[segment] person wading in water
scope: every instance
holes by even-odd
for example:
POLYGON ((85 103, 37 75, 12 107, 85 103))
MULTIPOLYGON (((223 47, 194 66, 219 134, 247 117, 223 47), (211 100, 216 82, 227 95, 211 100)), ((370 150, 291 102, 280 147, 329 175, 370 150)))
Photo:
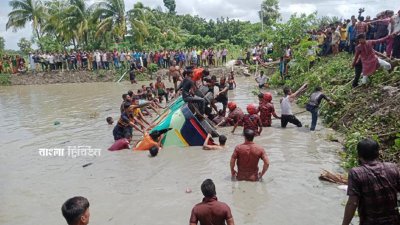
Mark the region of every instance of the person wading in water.
POLYGON ((230 166, 232 178, 235 178, 240 181, 242 180, 249 181, 257 181, 261 179, 267 171, 269 167, 269 159, 264 149, 260 146, 254 143, 253 141, 255 134, 254 130, 245 129, 244 132, 245 142, 237 146, 236 147, 231 157, 230 166), (264 163, 262 171, 260 173, 258 166, 259 160, 262 160, 264 163), (234 169, 237 162, 238 172, 234 169))
POLYGON ((316 87, 314 92, 311 94, 310 99, 307 105, 306 106, 306 110, 310 112, 312 116, 312 120, 310 129, 311 131, 315 131, 315 129, 317 122, 318 116, 318 112, 319 106, 323 98, 324 99, 329 102, 328 103, 332 105, 336 105, 336 103, 332 101, 322 92, 322 88, 320 87, 316 87))
POLYGON ((174 84, 174 88, 176 92, 177 90, 177 82, 180 81, 181 81, 181 74, 180 67, 176 65, 176 61, 173 61, 172 64, 173 65, 169 67, 169 72, 168 74, 169 82, 171 82, 171 75, 172 77, 172 78, 174 84))
POLYGON ((289 87, 285 87, 283 90, 285 96, 280 100, 281 108, 281 127, 284 128, 286 127, 288 123, 290 123, 294 124, 298 127, 302 127, 302 123, 293 115, 291 108, 291 104, 302 92, 306 90, 308 84, 304 84, 303 86, 298 89, 295 93, 292 93, 292 91, 289 87))
POLYGON ((216 194, 215 185, 211 179, 206 179, 201 186, 201 190, 204 196, 203 201, 195 205, 192 210, 190 218, 190 225, 197 225, 199 221, 201 225, 234 225, 234 221, 229 206, 225 203, 218 201, 216 194))

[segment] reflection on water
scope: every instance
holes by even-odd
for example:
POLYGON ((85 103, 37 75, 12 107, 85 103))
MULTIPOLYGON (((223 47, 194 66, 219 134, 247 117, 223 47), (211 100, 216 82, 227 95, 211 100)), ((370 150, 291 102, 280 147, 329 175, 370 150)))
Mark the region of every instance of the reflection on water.
MULTIPOLYGON (((236 224, 263 224, 280 225, 340 224, 343 208, 341 204, 345 199, 345 194, 334 185, 320 182, 318 178, 321 169, 339 170, 336 152, 341 146, 323 140, 325 128, 317 134, 308 132, 306 128, 299 128, 289 125, 287 129, 279 129, 279 121, 273 119, 273 127, 264 129, 262 135, 256 138, 256 142, 265 147, 271 162, 270 168, 262 182, 253 183, 245 182, 231 182, 230 177, 229 162, 234 146, 242 142, 243 138, 238 134, 230 134, 231 128, 221 128, 219 132, 228 135, 228 151, 202 151, 200 147, 184 148, 169 148, 164 150, 155 158, 149 158, 145 152, 133 152, 129 150, 109 153, 106 149, 113 143, 112 128, 106 124, 105 118, 110 115, 117 121, 122 93, 131 88, 137 89, 140 85, 104 83, 0 87, 0 164, 0 198, 3 202, 0 206, 0 224, 65 224, 60 209, 61 205, 67 198, 77 195, 87 196, 91 204, 91 224, 188 224, 191 208, 203 198, 199 186, 205 178, 212 178, 216 184, 218 199, 230 204, 236 224), (102 149, 101 157, 39 157, 38 148, 65 148, 84 145, 102 149), (189 187, 194 191, 189 194, 184 191, 189 187), (87 163, 94 163, 86 168, 81 167, 87 163), (60 124, 54 125, 57 120, 60 124)), ((255 85, 251 79, 238 78, 239 88, 228 94, 242 107, 257 100, 250 92, 255 85)), ((306 113, 298 116, 304 124, 309 124, 310 116, 306 113)), ((275 94, 274 100, 276 109, 279 113, 278 98, 275 94)), ((302 110, 294 108, 294 112, 302 110)))

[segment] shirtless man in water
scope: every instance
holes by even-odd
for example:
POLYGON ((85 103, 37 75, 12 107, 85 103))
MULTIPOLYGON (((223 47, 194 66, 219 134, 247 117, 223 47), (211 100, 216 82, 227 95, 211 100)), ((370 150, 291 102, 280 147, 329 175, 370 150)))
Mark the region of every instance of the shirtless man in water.
POLYGON ((177 84, 178 80, 182 82, 181 75, 180 67, 176 65, 176 61, 173 61, 172 66, 170 66, 168 75, 169 81, 170 83, 171 81, 171 75, 173 80, 175 91, 176 92, 177 90, 177 84))
POLYGON ((225 145, 227 139, 226 136, 222 135, 219 136, 219 146, 218 144, 210 145, 208 144, 210 137, 211 139, 211 134, 208 134, 206 139, 203 145, 203 150, 221 150, 225 149, 226 146, 225 145))
POLYGON ((245 129, 244 132, 245 142, 237 146, 236 147, 231 157, 230 166, 232 177, 240 181, 244 180, 247 181, 259 181, 267 171, 269 167, 269 159, 264 149, 260 146, 254 143, 253 141, 255 134, 254 130, 245 129), (258 166, 260 159, 264 163, 261 172, 258 166), (236 172, 235 168, 236 164, 238 169, 236 172))

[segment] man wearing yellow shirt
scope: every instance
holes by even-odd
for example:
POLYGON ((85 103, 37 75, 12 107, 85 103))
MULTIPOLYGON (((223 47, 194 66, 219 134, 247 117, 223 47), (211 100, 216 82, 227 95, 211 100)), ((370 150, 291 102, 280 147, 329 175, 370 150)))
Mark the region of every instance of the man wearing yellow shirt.
POLYGON ((325 40, 326 36, 325 35, 322 31, 323 30, 318 30, 316 38, 317 38, 318 46, 320 49, 320 53, 318 54, 322 54, 324 51, 323 47, 325 40))
POLYGON ((322 46, 324 42, 326 37, 324 33, 320 30, 318 32, 317 39, 319 48, 320 47, 322 46))
POLYGON ((347 26, 344 22, 342 25, 339 25, 339 30, 341 38, 339 47, 339 51, 343 51, 346 47, 347 37, 347 26))
POLYGON ((201 49, 198 49, 197 52, 197 66, 200 66, 201 57, 201 53, 202 53, 201 49))
POLYGON ((140 107, 137 102, 138 102, 136 99, 128 109, 132 116, 132 122, 134 122, 138 123, 141 127, 143 131, 145 129, 145 125, 146 123, 149 127, 150 126, 149 122, 144 118, 144 116, 141 111, 140 107))

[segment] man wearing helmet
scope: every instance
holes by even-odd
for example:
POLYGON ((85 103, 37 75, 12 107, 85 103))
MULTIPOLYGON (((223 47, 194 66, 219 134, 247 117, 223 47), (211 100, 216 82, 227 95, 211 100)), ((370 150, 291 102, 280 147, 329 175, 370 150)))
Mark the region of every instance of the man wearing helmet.
POLYGON ((192 78, 195 83, 197 83, 199 81, 203 82, 203 78, 208 76, 210 75, 210 71, 209 73, 208 69, 200 68, 196 68, 194 69, 193 70, 193 76, 192 78))
POLYGON ((282 118, 278 116, 277 115, 275 112, 274 106, 272 102, 272 94, 268 92, 264 93, 260 93, 258 96, 259 98, 259 102, 260 118, 261 122, 263 127, 270 127, 272 123, 272 119, 271 117, 272 115, 276 118, 278 119, 282 118))
MULTIPOLYGON (((229 102, 227 106, 228 106, 229 112, 228 116, 227 116, 226 120, 224 120, 226 126, 233 126, 238 123, 239 126, 242 126, 242 120, 244 116, 244 114, 241 108, 237 107, 236 103, 234 102, 229 102)), ((222 123, 218 124, 219 125, 222 123)))
MULTIPOLYGON (((243 130, 250 130, 254 131, 255 135, 257 136, 261 134, 262 130, 262 124, 260 118, 258 114, 259 111, 257 105, 255 104, 250 104, 247 106, 247 110, 248 114, 245 114, 242 121, 243 121, 243 130)), ((232 131, 233 134, 238 125, 238 122, 237 122, 234 127, 232 131)))

